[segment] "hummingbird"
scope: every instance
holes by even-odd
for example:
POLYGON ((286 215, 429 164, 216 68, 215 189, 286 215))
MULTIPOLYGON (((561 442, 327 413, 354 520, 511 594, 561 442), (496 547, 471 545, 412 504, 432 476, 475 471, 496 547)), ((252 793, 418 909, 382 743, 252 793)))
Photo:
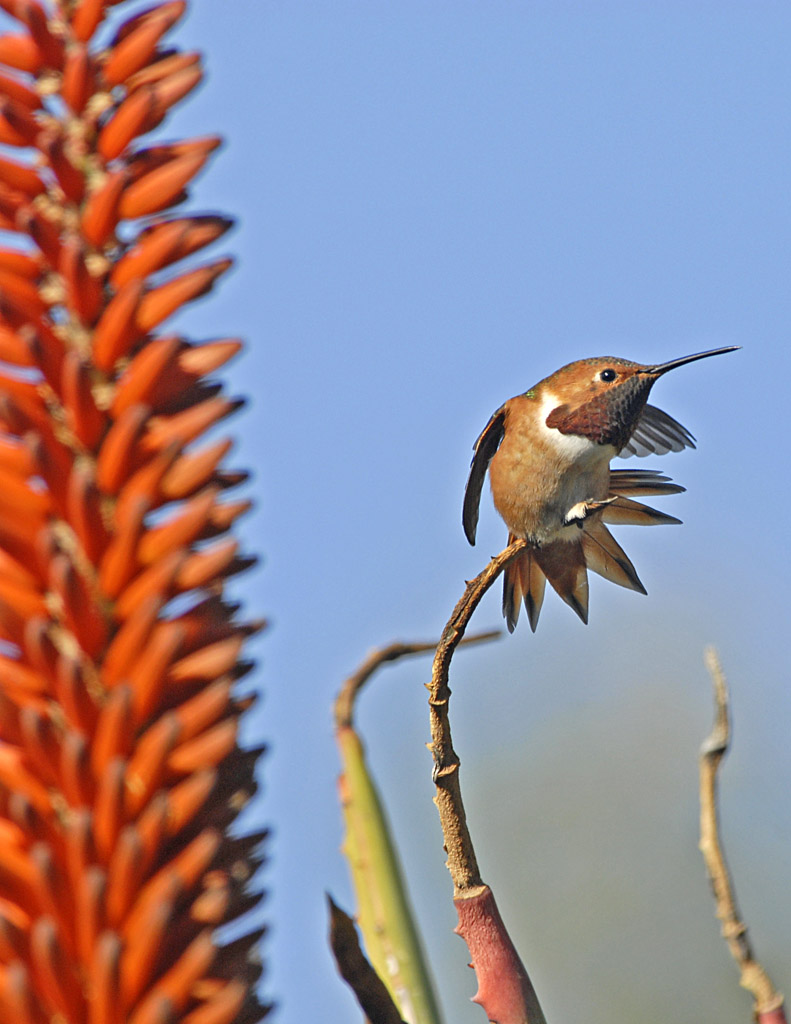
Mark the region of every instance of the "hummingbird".
POLYGON ((686 490, 656 470, 610 469, 612 458, 666 453, 695 447, 693 435, 670 415, 646 402, 652 387, 662 374, 688 363, 735 350, 740 346, 728 346, 694 354, 653 366, 613 357, 594 357, 569 363, 525 392, 510 399, 494 413, 476 441, 464 499, 462 520, 466 538, 474 546, 483 484, 488 468, 494 505, 509 529, 508 541, 525 538, 530 546, 505 568, 502 609, 509 631, 513 633, 523 601, 532 631, 536 629, 547 581, 586 624, 588 619, 588 569, 625 588, 647 593, 632 564, 606 525, 680 524, 679 520, 639 502, 634 497, 679 493, 686 490))

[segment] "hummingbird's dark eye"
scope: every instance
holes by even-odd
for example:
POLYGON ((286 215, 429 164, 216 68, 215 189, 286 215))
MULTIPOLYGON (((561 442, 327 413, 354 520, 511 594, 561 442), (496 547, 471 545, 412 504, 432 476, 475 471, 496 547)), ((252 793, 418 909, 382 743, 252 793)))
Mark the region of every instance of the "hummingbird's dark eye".
POLYGON ((600 380, 607 383, 612 382, 616 379, 617 373, 614 369, 610 368, 606 368, 600 372, 599 377, 600 380))

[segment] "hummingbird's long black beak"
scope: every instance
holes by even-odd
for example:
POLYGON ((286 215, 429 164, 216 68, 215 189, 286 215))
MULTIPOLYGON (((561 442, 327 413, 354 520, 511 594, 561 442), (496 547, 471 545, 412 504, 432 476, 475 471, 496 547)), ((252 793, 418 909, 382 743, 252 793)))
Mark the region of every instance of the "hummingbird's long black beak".
POLYGON ((741 346, 728 346, 686 356, 661 364, 645 367, 638 372, 653 376, 658 376, 678 367, 694 361, 716 355, 738 350, 741 346))

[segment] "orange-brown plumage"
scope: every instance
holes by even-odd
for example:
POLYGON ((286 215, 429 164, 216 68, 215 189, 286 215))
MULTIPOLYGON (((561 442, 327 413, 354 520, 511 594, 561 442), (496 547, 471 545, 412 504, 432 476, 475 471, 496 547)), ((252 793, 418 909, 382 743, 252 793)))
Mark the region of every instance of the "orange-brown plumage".
POLYGON ((495 412, 476 443, 464 500, 463 523, 468 540, 474 544, 482 485, 488 468, 494 504, 509 529, 509 539, 526 538, 532 546, 509 565, 504 576, 503 612, 510 630, 515 627, 521 602, 525 602, 532 630, 536 628, 546 579, 586 623, 588 606, 587 568, 620 585, 646 593, 630 561, 604 524, 640 524, 679 523, 676 519, 633 500, 631 496, 674 493, 684 490, 656 472, 610 470, 610 460, 617 455, 663 453, 695 446, 691 433, 664 412, 646 404, 650 389, 662 373, 688 362, 731 350, 731 346, 652 366, 612 357, 597 357, 568 364, 523 394, 511 399, 495 412))

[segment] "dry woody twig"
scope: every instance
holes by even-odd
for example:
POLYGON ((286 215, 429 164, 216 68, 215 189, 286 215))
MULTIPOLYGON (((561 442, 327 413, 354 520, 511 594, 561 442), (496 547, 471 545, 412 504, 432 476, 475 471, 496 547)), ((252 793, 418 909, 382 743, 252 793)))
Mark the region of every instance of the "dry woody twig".
POLYGON ((716 914, 721 923, 722 934, 740 970, 740 984, 753 995, 755 1020, 760 1024, 785 1024, 786 1020, 783 1005, 783 997, 774 987, 766 971, 755 958, 747 932, 747 927, 738 911, 733 884, 725 859, 720 837, 717 792, 718 770, 730 744, 729 698, 725 677, 716 651, 710 647, 706 653, 706 664, 711 676, 714 690, 715 718, 712 731, 702 745, 699 762, 700 800, 700 845, 716 904, 716 914))

